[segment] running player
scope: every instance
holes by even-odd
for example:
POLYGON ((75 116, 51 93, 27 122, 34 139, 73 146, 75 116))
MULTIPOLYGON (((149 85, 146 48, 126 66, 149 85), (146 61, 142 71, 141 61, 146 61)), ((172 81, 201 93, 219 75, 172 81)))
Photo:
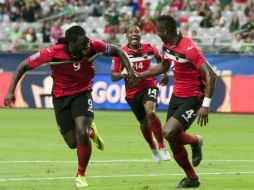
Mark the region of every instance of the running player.
MULTIPOLYGON (((13 101, 15 100, 14 91, 17 84, 25 72, 38 67, 44 64, 47 64, 51 66, 53 81, 53 87, 52 92, 55 115, 58 126, 63 137, 68 146, 72 149, 77 148, 78 166, 76 177, 76 187, 83 187, 88 186, 84 176, 91 155, 92 149, 89 137, 89 130, 94 117, 93 102, 91 94, 93 78, 94 78, 94 69, 93 62, 97 55, 117 56, 126 67, 129 73, 130 80, 131 79, 136 77, 128 59, 123 51, 118 47, 95 40, 89 39, 86 34, 85 30, 79 26, 74 26, 65 31, 65 38, 60 39, 58 44, 48 47, 29 57, 20 64, 15 72, 7 94, 4 101, 6 106, 11 106, 13 101)), ((99 148, 103 150, 103 143, 98 136, 95 127, 92 136, 94 136, 93 140, 97 143, 99 148)))
POLYGON ((186 131, 197 116, 197 122, 202 126, 208 124, 208 118, 209 108, 215 85, 216 79, 216 75, 211 67, 194 42, 187 37, 182 35, 177 29, 175 20, 173 17, 164 15, 159 17, 156 22, 156 27, 157 33, 163 42, 163 49, 162 62, 149 70, 139 74, 141 79, 165 73, 171 66, 174 74, 174 84, 173 93, 170 100, 167 116, 167 122, 165 127, 163 130, 163 137, 169 142, 174 158, 178 164, 186 173, 187 177, 181 180, 179 184, 175 187, 180 188, 198 187, 200 184, 199 178, 193 168, 199 165, 202 159, 202 146, 203 140, 201 136, 192 136, 186 133, 186 131), (188 158, 188 154, 184 145, 188 144, 191 145, 192 151, 192 166, 188 158))
MULTIPOLYGON (((117 81, 125 77, 126 96, 126 100, 136 117, 140 124, 141 131, 151 150, 154 161, 159 163, 162 160, 170 160, 170 156, 166 149, 164 142, 163 143, 162 128, 161 123, 159 117, 155 114, 156 108, 158 91, 156 79, 152 77, 142 80, 137 87, 131 89, 128 87, 127 80, 125 76, 126 72, 125 71, 124 66, 118 58, 114 56, 112 65, 111 76, 112 81, 117 81), (157 148, 152 136, 152 132, 158 143, 158 148, 157 148)), ((155 58, 158 63, 161 62, 161 56, 156 48, 149 44, 144 44, 140 43, 141 38, 141 34, 140 30, 138 26, 133 25, 128 27, 126 37, 128 41, 128 45, 121 47, 128 56, 133 67, 136 72, 141 72, 146 70, 150 68, 152 59, 155 58)))

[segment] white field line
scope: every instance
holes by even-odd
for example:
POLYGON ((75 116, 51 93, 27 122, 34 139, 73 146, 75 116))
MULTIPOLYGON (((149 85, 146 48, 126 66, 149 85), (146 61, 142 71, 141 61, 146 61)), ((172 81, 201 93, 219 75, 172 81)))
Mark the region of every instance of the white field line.
MULTIPOLYGON (((162 174, 139 174, 121 175, 117 175, 99 176, 88 176, 85 178, 90 179, 111 178, 117 178, 136 177, 152 177, 171 176, 183 176, 184 174, 175 173, 169 174, 164 173, 162 174)), ((44 177, 40 177, 36 178, 0 178, 0 184, 1 182, 20 181, 36 181, 53 180, 59 180, 70 179, 74 179, 74 177, 48 177, 42 178, 44 177)), ((198 175, 229 175, 248 174, 254 174, 254 171, 238 171, 236 172, 221 172, 203 173, 198 173, 198 175)))
MULTIPOLYGON (((72 160, 8 160, 6 161, 0 161, 0 164, 17 163, 75 163, 78 161, 72 160)), ((136 160, 91 160, 90 163, 125 163, 142 162, 154 162, 150 159, 138 159, 136 160)), ((254 162, 254 160, 202 160, 202 162, 254 162)))

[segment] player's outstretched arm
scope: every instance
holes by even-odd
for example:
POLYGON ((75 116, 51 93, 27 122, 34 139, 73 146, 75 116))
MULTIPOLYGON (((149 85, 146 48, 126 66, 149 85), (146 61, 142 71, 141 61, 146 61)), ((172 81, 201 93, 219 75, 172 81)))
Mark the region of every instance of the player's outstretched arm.
POLYGON ((159 75, 167 72, 170 66, 164 61, 162 61, 162 62, 147 70, 141 73, 139 73, 139 77, 143 79, 151 77, 157 76, 159 75))
POLYGON ((206 125, 208 122, 208 116, 210 104, 213 94, 215 86, 216 80, 216 74, 210 65, 206 62, 205 62, 201 65, 200 70, 206 77, 206 90, 205 95, 202 106, 201 107, 198 111, 197 114, 197 123, 201 125, 200 126, 206 125))
POLYGON ((115 56, 119 58, 120 62, 123 64, 126 69, 128 73, 128 84, 130 88, 132 88, 136 87, 139 83, 141 79, 139 78, 137 74, 132 67, 130 62, 127 56, 122 49, 116 46, 112 45, 111 46, 111 51, 109 55, 111 56, 115 56))
POLYGON ((111 45, 111 49, 110 56, 115 56, 119 58, 121 63, 122 63, 127 70, 127 71, 130 75, 134 75, 135 72, 134 71, 128 58, 124 52, 125 51, 121 50, 122 49, 114 45, 111 45))
POLYGON ((13 102, 15 101, 14 91, 16 87, 18 82, 23 75, 26 71, 31 70, 31 69, 28 64, 27 60, 24 60, 17 68, 13 75, 11 83, 7 93, 4 99, 4 105, 10 107, 11 107, 13 102))

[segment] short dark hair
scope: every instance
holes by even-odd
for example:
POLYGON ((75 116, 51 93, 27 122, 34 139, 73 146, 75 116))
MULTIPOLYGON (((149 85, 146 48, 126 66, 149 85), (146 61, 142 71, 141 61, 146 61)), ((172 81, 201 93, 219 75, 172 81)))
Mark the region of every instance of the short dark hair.
POLYGON ((177 33, 177 25, 176 21, 172 16, 168 15, 164 15, 160 16, 156 21, 156 24, 159 24, 165 27, 168 31, 172 32, 177 33))
POLYGON ((78 25, 74 25, 76 26, 73 26, 66 30, 65 35, 65 41, 68 43, 77 41, 77 40, 79 36, 82 36, 86 34, 85 30, 80 26, 78 25))
POLYGON ((129 24, 131 25, 128 25, 125 32, 127 33, 130 28, 132 27, 136 27, 140 30, 141 30, 139 26, 134 24, 129 24))

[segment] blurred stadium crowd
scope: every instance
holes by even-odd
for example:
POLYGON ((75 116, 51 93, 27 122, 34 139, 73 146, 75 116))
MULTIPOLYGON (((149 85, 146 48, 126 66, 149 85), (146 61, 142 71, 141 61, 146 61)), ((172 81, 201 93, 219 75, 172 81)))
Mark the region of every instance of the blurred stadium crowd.
POLYGON ((0 26, 1 30, 0 37, 0 51, 9 51, 13 52, 22 51, 33 51, 54 43, 63 35, 66 29, 73 25, 78 24, 84 27, 90 37, 118 45, 124 45, 126 41, 124 33, 128 24, 135 24, 140 26, 143 34, 143 42, 149 42, 160 48, 161 46, 161 41, 155 33, 155 21, 157 17, 163 14, 169 14, 177 19, 179 28, 184 34, 194 39, 205 52, 218 53, 237 53, 254 54, 254 0, 114 0, 116 1, 108 0, 0 0, 0 26))

